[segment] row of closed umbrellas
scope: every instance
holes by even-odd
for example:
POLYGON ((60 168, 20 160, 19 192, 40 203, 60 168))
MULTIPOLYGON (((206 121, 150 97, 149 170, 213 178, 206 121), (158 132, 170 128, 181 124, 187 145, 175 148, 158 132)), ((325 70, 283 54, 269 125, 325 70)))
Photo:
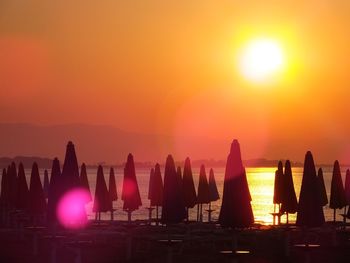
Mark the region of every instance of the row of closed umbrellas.
MULTIPOLYGON (((57 207, 60 200, 70 190, 78 188, 84 188, 90 193, 87 202, 93 201, 93 212, 97 213, 113 211, 112 202, 118 199, 114 173, 111 167, 108 188, 105 180, 102 166, 98 166, 94 200, 91 195, 85 164, 81 165, 80 174, 74 144, 70 141, 67 146, 65 158, 62 169, 59 160, 55 158, 52 165, 50 181, 47 171, 45 171, 44 182, 44 188, 41 183, 37 164, 33 163, 30 179, 29 188, 26 181, 23 165, 19 165, 17 174, 16 166, 13 162, 8 168, 3 170, 0 196, 1 208, 22 210, 33 216, 45 214, 48 223, 57 223, 57 207)), ((198 220, 202 220, 202 204, 208 204, 219 199, 219 194, 217 189, 213 169, 210 170, 208 181, 204 165, 200 169, 200 175, 197 195, 195 188, 190 161, 189 157, 185 161, 183 174, 180 167, 176 168, 174 158, 170 155, 166 158, 163 183, 159 164, 155 165, 150 174, 149 191, 148 196, 151 207, 162 207, 160 221, 164 224, 178 223, 188 218, 188 210, 198 204, 198 220)), ((248 226, 254 221, 251 205, 251 200, 244 167, 242 163, 238 141, 232 143, 231 151, 229 155, 225 178, 223 197, 223 203, 220 213, 219 222, 225 226, 248 226)), ((131 213, 139 208, 142 204, 135 171, 133 156, 129 153, 124 169, 124 175, 121 198, 123 202, 123 210, 129 213, 129 219, 131 219, 131 213)), ((209 204, 209 213, 212 211, 209 204)))
MULTIPOLYGON (((81 166, 80 175, 74 144, 70 141, 67 146, 65 158, 62 169, 59 160, 55 157, 52 167, 50 180, 46 171, 44 178, 44 188, 41 183, 37 164, 33 163, 29 187, 27 185, 23 165, 19 165, 17 174, 15 163, 11 164, 8 168, 3 170, 0 199, 2 208, 23 210, 32 215, 39 215, 46 214, 48 223, 57 223, 57 206, 60 199, 69 191, 76 188, 84 188, 90 193, 87 202, 93 201, 93 210, 98 216, 102 212, 114 211, 112 202, 118 199, 113 167, 110 171, 108 188, 105 180, 102 166, 98 167, 94 200, 91 196, 85 165, 81 166)), ((163 183, 159 163, 151 170, 148 196, 151 207, 156 207, 156 216, 158 220, 158 207, 162 207, 160 221, 164 224, 178 223, 188 219, 188 210, 198 204, 198 210, 197 221, 202 219, 202 204, 207 204, 220 199, 216 186, 213 170, 209 171, 209 181, 206 175, 205 167, 201 165, 198 191, 196 195, 192 173, 190 159, 186 158, 182 174, 180 167, 176 168, 174 158, 170 155, 166 159, 163 183)), ((298 203, 294 189, 290 161, 286 162, 284 172, 282 162, 279 163, 275 178, 274 203, 280 205, 280 213, 297 213, 296 225, 313 227, 322 225, 324 221, 323 206, 328 202, 321 169, 317 176, 312 153, 308 151, 305 157, 302 184, 298 203)), ((250 226, 255 222, 251 204, 252 199, 249 190, 245 169, 243 165, 238 141, 234 139, 227 160, 225 173, 223 194, 218 223, 225 227, 241 228, 250 226)), ((135 171, 133 156, 129 153, 124 169, 124 175, 122 191, 123 210, 127 212, 131 221, 131 213, 139 208, 142 204, 135 171)), ((334 209, 342 208, 350 203, 345 190, 343 186, 338 162, 335 162, 334 168, 330 201, 330 207, 334 209)), ((209 215, 211 210, 209 205, 209 215)))
MULTIPOLYGON (((273 203, 279 207, 279 215, 287 213, 287 224, 288 222, 288 214, 298 212, 296 224, 298 225, 313 226, 321 226, 325 221, 323 210, 323 207, 328 204, 328 199, 324 181, 322 168, 318 169, 317 173, 312 153, 310 151, 306 154, 305 158, 302 182, 300 194, 298 203, 293 183, 291 164, 289 160, 286 161, 284 171, 283 170, 283 165, 281 161, 278 163, 278 167, 275 173, 274 188, 273 203)), ((350 208, 346 213, 346 206, 350 206, 350 172, 349 168, 346 172, 345 186, 343 185, 340 166, 338 161, 334 162, 331 184, 329 207, 334 210, 333 219, 336 222, 336 209, 340 209, 344 208, 344 220, 350 217, 350 208)))

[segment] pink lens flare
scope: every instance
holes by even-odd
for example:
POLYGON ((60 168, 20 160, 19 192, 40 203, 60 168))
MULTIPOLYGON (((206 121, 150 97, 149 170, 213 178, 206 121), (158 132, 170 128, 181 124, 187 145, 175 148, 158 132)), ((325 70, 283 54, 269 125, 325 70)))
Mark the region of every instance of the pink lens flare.
POLYGON ((57 216, 60 224, 66 228, 73 229, 78 229, 83 228, 88 224, 87 216, 85 208, 85 204, 89 201, 89 195, 88 191, 82 188, 75 188, 64 194, 64 195, 60 200, 58 204, 57 211, 57 216))

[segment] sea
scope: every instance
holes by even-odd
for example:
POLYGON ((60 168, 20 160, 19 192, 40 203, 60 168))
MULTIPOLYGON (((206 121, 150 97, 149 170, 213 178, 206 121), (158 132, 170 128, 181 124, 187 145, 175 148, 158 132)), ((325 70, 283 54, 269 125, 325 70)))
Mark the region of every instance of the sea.
MULTIPOLYGON (((276 168, 272 167, 248 167, 246 170, 249 187, 252 198, 252 205, 255 221, 257 223, 268 225, 273 223, 273 219, 270 213, 274 212, 273 198, 274 178, 276 168)), ((148 208, 151 203, 147 200, 150 169, 142 168, 136 168, 136 175, 142 202, 142 206, 137 210, 132 213, 132 220, 144 220, 148 219, 148 208)), ((113 206, 115 210, 114 215, 114 220, 127 220, 127 213, 122 208, 124 202, 120 199, 123 177, 123 169, 119 168, 115 168, 115 172, 118 195, 118 200, 113 202, 113 206)), ((300 191, 303 171, 303 167, 294 167, 292 170, 295 189, 298 200, 300 191)), ((225 167, 216 167, 214 172, 218 190, 221 198, 222 197, 224 178, 225 167)), ((323 167, 324 177, 328 198, 329 200, 332 172, 333 167, 328 166, 323 167)), ((91 193, 94 197, 97 171, 97 168, 88 168, 87 170, 91 193)), ((210 203, 213 210, 212 217, 213 221, 217 220, 219 215, 222 200, 210 203)), ((333 220, 333 210, 327 206, 324 207, 325 217, 327 221, 333 220)), ((192 168, 193 175, 195 186, 198 187, 199 172, 199 168, 192 168)), ((196 220, 197 216, 197 208, 189 209, 189 220, 196 220)), ((92 202, 86 206, 86 208, 89 219, 94 219, 95 215, 92 211, 92 202)), ((206 210, 209 205, 203 205, 203 220, 207 222, 208 216, 206 210)), ((106 182, 108 186, 109 168, 105 167, 104 172, 106 182)), ((101 218, 107 220, 111 218, 110 212, 101 214, 101 218)), ((296 214, 289 214, 289 222, 292 223, 296 221, 296 214)), ((337 211, 337 220, 342 220, 340 214, 344 213, 343 209, 337 211)), ((345 172, 348 167, 342 167, 343 185, 345 181, 345 172)), ((30 170, 25 169, 28 186, 29 184, 30 170)), ((41 180, 43 181, 44 170, 40 169, 41 180)), ((280 220, 284 223, 286 219, 284 215, 280 220)), ((209 169, 207 169, 207 176, 209 173, 209 169)))

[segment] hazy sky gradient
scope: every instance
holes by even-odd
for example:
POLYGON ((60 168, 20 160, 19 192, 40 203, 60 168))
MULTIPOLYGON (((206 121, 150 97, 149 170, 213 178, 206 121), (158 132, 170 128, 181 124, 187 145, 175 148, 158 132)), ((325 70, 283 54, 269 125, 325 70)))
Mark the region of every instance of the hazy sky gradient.
MULTIPOLYGON (((48 1, 2 0, 0 6, 0 122, 25 122, 42 124, 73 123, 106 124, 115 126, 123 130, 179 136, 198 136, 224 140, 239 139, 248 157, 291 158, 302 160, 306 149, 314 150, 320 161, 330 161, 336 158, 350 161, 349 85, 350 81, 350 1, 232 1, 131 1, 48 1), (287 53, 287 70, 285 76, 272 85, 253 85, 242 79, 236 67, 237 57, 246 40, 262 36, 272 37, 282 42, 287 53)), ((199 152, 197 157, 206 157, 206 153, 199 152)))

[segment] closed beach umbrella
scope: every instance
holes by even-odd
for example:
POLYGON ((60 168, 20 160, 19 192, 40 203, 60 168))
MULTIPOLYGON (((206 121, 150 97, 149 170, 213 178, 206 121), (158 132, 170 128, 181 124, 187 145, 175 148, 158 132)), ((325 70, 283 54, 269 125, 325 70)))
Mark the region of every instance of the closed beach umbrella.
POLYGON ((348 205, 350 205, 350 171, 348 168, 346 171, 345 185, 345 189, 346 203, 348 205))
POLYGON ((39 174, 38 164, 34 162, 32 169, 30 180, 29 194, 28 197, 28 209, 29 213, 33 216, 43 215, 46 211, 46 202, 42 185, 39 174))
POLYGON ((115 176, 114 170, 111 166, 109 176, 109 193, 111 201, 117 201, 118 198, 117 191, 115 176))
POLYGON ((163 199, 162 210, 162 214, 161 219, 162 223, 167 224, 179 223, 183 221, 186 217, 186 213, 183 196, 181 192, 181 187, 182 189, 181 183, 178 178, 173 157, 170 155, 168 155, 165 166, 164 183, 163 199))
POLYGON ((285 164, 285 169, 282 182, 283 182, 283 190, 282 201, 281 212, 287 214, 287 225, 289 222, 288 214, 293 214, 297 212, 297 205, 298 207, 297 199, 294 187, 293 179, 292 174, 291 164, 289 160, 287 160, 285 164))
POLYGON ((281 161, 279 161, 278 164, 278 168, 275 173, 274 186, 274 192, 273 199, 274 207, 275 209, 276 205, 279 207, 279 211, 280 210, 280 206, 282 202, 283 190, 283 181, 284 177, 283 170, 283 165, 281 161))
POLYGON ((111 214, 111 218, 112 222, 114 220, 114 216, 113 201, 117 201, 118 197, 117 193, 117 189, 114 170, 112 167, 110 169, 108 186, 108 190, 112 204, 111 214))
POLYGON ((47 218, 47 221, 51 224, 56 224, 57 222, 57 208, 60 197, 61 197, 64 190, 62 187, 61 169, 59 159, 55 158, 52 165, 50 183, 49 188, 50 190, 48 194, 47 218))
POLYGON ((46 169, 44 172, 44 180, 43 187, 45 198, 48 198, 49 186, 49 179, 48 172, 46 169))
POLYGON ((112 202, 109 194, 104 176, 103 169, 101 165, 98 166, 98 167, 96 183, 95 194, 93 206, 93 210, 96 214, 96 220, 98 214, 98 219, 100 220, 101 211, 102 212, 112 211, 112 202))
POLYGON ((322 168, 319 168, 318 171, 318 175, 317 177, 319 185, 320 190, 321 201, 321 205, 324 206, 328 204, 328 199, 325 185, 323 176, 323 172, 322 168))
POLYGON ((217 187, 215 178, 213 169, 210 169, 209 176, 209 188, 210 198, 210 202, 214 202, 220 199, 220 196, 217 187))
POLYGON ((200 170, 199 180, 198 189, 198 197, 197 195, 198 208, 197 221, 202 221, 202 212, 203 204, 206 204, 210 202, 210 194, 208 181, 207 179, 204 165, 201 165, 200 170))
POLYGON ((67 145, 65 158, 62 171, 62 181, 65 192, 80 186, 79 173, 78 161, 77 160, 74 144, 70 141, 67 145))
MULTIPOLYGON (((153 186, 154 182, 153 184, 154 176, 154 168, 151 168, 149 180, 148 195, 148 200, 152 200, 152 195, 153 191, 152 190, 153 186)), ((151 204, 150 206, 152 206, 151 204)))
POLYGON ((312 154, 309 150, 305 157, 303 175, 301 188, 299 198, 298 210, 297 215, 296 225, 306 227, 316 227, 324 225, 325 220, 321 201, 320 194, 314 161, 312 154))
POLYGON ((18 173, 18 190, 17 195, 18 193, 17 200, 17 209, 22 210, 28 209, 27 208, 27 207, 29 191, 27 182, 23 165, 22 163, 19 164, 18 173))
POLYGON ((183 191, 184 202, 186 209, 187 219, 188 221, 188 210, 189 208, 193 208, 197 203, 197 199, 195 187, 193 179, 193 176, 191 167, 191 163, 189 158, 186 158, 184 166, 183 177, 182 183, 183 191))
POLYGON ((127 161, 125 165, 123 182, 122 193, 121 199, 123 200, 123 210, 127 212, 128 214, 128 220, 130 223, 131 219, 131 213, 139 208, 142 204, 138 185, 137 181, 136 176, 134 161, 132 154, 128 154, 127 161))
POLYGON ((211 209, 211 202, 212 202, 216 201, 220 199, 219 193, 218 192, 216 183, 213 169, 210 169, 209 176, 209 187, 210 199, 208 213, 208 222, 211 222, 211 214, 214 210, 211 209))
POLYGON ((335 161, 334 165, 332 178, 331 185, 330 201, 329 204, 330 208, 334 211, 333 216, 333 220, 335 223, 336 219, 336 209, 340 209, 346 206, 346 199, 345 192, 342 180, 340 168, 339 163, 338 161, 335 161))
POLYGON ((162 206, 163 198, 163 183, 161 175, 160 166, 158 163, 155 166, 155 168, 151 170, 150 178, 149 191, 148 197, 150 201, 150 207, 155 206, 156 208, 156 222, 158 225, 159 211, 159 207, 162 206))
POLYGON ((11 208, 16 208, 17 203, 18 191, 18 181, 16 165, 14 162, 12 162, 8 170, 7 177, 8 175, 9 185, 9 203, 11 208))
POLYGON ((254 221, 253 211, 251 205, 251 196, 249 190, 245 169, 243 165, 241 157, 240 146, 237 140, 234 140, 231 145, 231 149, 227 159, 224 182, 224 187, 223 192, 222 203, 219 218, 219 222, 221 226, 226 227, 237 228, 248 227, 252 225, 254 221))
POLYGON ((9 189, 9 185, 7 173, 6 169, 4 168, 2 172, 1 187, 1 204, 4 208, 8 206, 9 189))
POLYGON ((81 167, 80 176, 80 186, 86 190, 88 194, 87 202, 91 202, 92 201, 92 197, 91 193, 88 179, 87 174, 86 167, 85 163, 82 163, 81 167))

